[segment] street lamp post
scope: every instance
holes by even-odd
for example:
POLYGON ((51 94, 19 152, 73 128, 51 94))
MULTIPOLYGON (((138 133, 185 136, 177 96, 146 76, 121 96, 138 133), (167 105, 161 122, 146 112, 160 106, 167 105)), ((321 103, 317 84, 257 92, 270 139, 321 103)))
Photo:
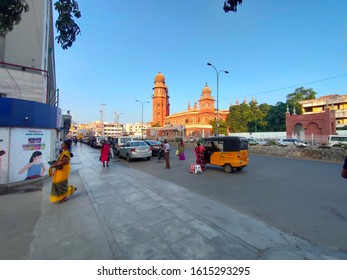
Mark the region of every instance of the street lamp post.
POLYGON ((219 122, 219 101, 218 97, 219 93, 219 74, 222 72, 226 73, 227 75, 229 72, 225 70, 220 70, 218 71, 216 67, 210 63, 207 63, 207 65, 213 67, 215 69, 217 77, 217 110, 216 127, 216 136, 218 136, 219 122))
POLYGON ((141 130, 141 135, 142 135, 141 139, 143 139, 143 106, 145 103, 149 103, 149 101, 141 102, 143 101, 135 100, 135 102, 137 102, 141 103, 142 107, 142 122, 141 127, 142 125, 141 130))

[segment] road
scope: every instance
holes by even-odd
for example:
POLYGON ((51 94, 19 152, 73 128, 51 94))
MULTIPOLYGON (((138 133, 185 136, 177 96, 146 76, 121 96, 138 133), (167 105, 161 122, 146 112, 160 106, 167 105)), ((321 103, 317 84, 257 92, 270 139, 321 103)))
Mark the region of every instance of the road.
POLYGON ((152 175, 172 182, 204 196, 227 205, 243 213, 263 221, 282 230, 298 236, 316 244, 347 249, 347 180, 340 176, 342 164, 319 161, 250 155, 250 165, 240 172, 228 174, 221 168, 208 165, 207 170, 202 174, 189 174, 189 164, 194 161, 193 149, 186 149, 187 161, 181 161, 171 152, 171 170, 164 169, 164 162, 153 158, 149 161, 139 160, 128 162, 121 158, 121 164, 132 166, 152 175))

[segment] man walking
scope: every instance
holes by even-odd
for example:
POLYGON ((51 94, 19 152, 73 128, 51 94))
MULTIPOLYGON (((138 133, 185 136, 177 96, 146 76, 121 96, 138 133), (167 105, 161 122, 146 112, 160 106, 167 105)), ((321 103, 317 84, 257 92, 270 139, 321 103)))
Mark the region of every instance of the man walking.
POLYGON ((171 148, 169 144, 168 145, 167 140, 164 140, 164 157, 166 165, 165 167, 166 169, 170 169, 170 165, 169 158, 171 148))

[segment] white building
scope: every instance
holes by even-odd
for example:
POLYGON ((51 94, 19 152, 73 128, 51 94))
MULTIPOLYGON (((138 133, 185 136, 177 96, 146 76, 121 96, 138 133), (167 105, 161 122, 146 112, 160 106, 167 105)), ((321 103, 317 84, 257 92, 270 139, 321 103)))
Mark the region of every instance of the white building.
POLYGON ((143 135, 143 139, 145 139, 147 138, 147 134, 146 134, 148 125, 147 127, 146 123, 145 125, 144 123, 142 127, 142 123, 134 123, 132 124, 128 123, 124 125, 124 128, 126 132, 128 135, 132 135, 137 138, 142 138, 142 134, 143 135))
POLYGON ((57 132, 61 125, 60 111, 58 107, 58 96, 56 86, 53 11, 52 0, 27 1, 30 11, 22 13, 20 23, 14 26, 13 30, 5 34, 0 34, 0 110, 1 114, 0 123, 0 148, 1 152, 0 161, 0 184, 10 183, 32 178, 33 170, 29 171, 28 162, 33 156, 39 154, 42 165, 41 172, 35 175, 39 177, 47 174, 48 168, 47 161, 56 159, 58 150, 57 143, 57 132))

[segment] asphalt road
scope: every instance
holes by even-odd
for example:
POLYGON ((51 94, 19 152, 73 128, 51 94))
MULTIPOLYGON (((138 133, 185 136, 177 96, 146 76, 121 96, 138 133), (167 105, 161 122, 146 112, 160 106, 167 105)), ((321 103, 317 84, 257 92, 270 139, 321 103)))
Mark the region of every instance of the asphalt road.
POLYGON ((193 149, 186 149, 187 160, 181 162, 174 154, 174 150, 171 154, 171 170, 164 169, 164 162, 153 158, 149 161, 139 160, 128 162, 122 158, 120 163, 140 169, 152 175, 172 182, 204 196, 227 205, 243 213, 263 221, 282 230, 296 235, 316 244, 347 249, 347 180, 340 176, 342 164, 319 161, 250 155, 250 165, 239 172, 229 174, 224 172, 223 168, 208 165, 207 170, 202 174, 189 174, 190 163, 194 161, 193 149))

